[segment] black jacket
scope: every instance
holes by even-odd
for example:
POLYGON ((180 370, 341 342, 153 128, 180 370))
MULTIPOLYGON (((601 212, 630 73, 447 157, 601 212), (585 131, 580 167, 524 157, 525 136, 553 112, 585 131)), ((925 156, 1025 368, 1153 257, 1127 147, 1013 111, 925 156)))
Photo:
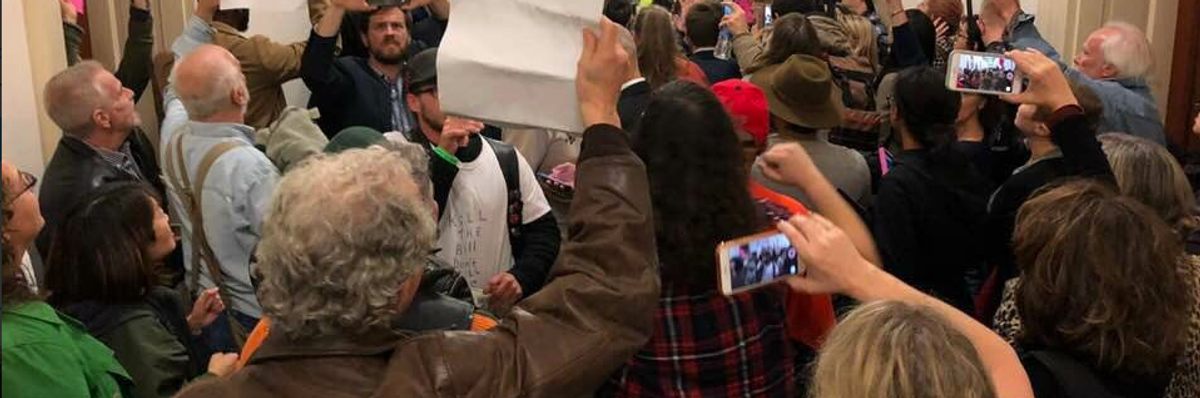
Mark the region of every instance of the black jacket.
MULTIPOLYGON (((337 37, 323 38, 313 30, 302 57, 301 78, 312 93, 309 106, 318 108, 321 116, 316 122, 330 139, 346 127, 365 126, 381 132, 402 131, 401 126, 393 126, 391 89, 392 85, 370 66, 366 58, 347 56, 335 58, 337 37)), ((404 111, 408 112, 404 98, 399 98, 404 111)), ((408 50, 410 54, 417 48, 410 45, 408 50)))
POLYGON ((640 125, 641 119, 650 101, 652 90, 650 85, 645 80, 623 89, 620 94, 618 105, 618 112, 621 124, 623 129, 633 136, 637 134, 640 129, 640 125))
MULTIPOLYGON (((1091 178, 1116 186, 1116 180, 1095 131, 1089 128, 1085 116, 1071 116, 1051 128, 1051 139, 1061 152, 1061 157, 1053 157, 1034 162, 1014 174, 993 194, 988 207, 988 218, 986 232, 987 252, 997 277, 997 287, 1002 287, 1009 280, 1019 275, 1011 243, 1019 208, 1037 191, 1047 185, 1071 178, 1091 178)), ((985 301, 988 305, 981 311, 989 320, 1000 300, 1001 288, 996 288, 985 301)))
POLYGON ((695 63, 703 70, 708 80, 713 84, 726 80, 742 78, 740 69, 735 62, 728 60, 723 60, 716 57, 714 51, 710 50, 695 52, 689 59, 695 63))
POLYGON ((942 299, 967 313, 973 311, 973 297, 968 285, 968 277, 985 266, 986 257, 982 251, 987 199, 993 188, 964 157, 957 163, 937 163, 927 151, 905 151, 896 157, 894 168, 881 182, 876 202, 873 231, 886 269, 908 284, 942 299))
MULTIPOLYGON (((137 181, 136 177, 105 162, 93 148, 81 140, 70 137, 62 137, 45 172, 39 198, 39 203, 46 223, 37 240, 37 246, 44 259, 48 253, 51 235, 64 214, 77 201, 87 196, 92 190, 109 183, 125 181, 137 181)), ((165 189, 160 176, 161 172, 153 147, 141 129, 135 129, 126 140, 130 145, 130 151, 145 181, 161 198, 165 197, 165 189)), ((160 200, 161 204, 165 204, 166 200, 160 200)))

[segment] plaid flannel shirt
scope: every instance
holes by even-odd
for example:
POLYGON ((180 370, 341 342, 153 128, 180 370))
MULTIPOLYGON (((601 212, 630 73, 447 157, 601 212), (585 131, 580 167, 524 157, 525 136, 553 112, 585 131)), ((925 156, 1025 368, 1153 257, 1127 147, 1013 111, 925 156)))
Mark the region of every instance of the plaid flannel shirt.
POLYGON ((695 296, 679 295, 665 288, 655 315, 656 325, 651 340, 612 377, 597 396, 633 397, 797 397, 804 391, 798 383, 802 365, 811 358, 812 350, 789 339, 787 335, 783 297, 768 287, 727 297, 715 292, 695 296))

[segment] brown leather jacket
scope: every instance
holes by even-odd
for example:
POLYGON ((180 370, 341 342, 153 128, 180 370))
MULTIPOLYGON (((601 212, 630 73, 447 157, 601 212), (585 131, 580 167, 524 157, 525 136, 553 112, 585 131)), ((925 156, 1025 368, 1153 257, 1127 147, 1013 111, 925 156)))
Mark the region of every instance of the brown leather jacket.
POLYGON ((659 287, 652 213, 644 164, 630 151, 628 136, 618 128, 603 125, 590 127, 585 134, 578 169, 577 189, 570 213, 568 236, 544 289, 520 303, 497 328, 487 332, 443 332, 408 338, 383 332, 369 336, 339 337, 304 343, 289 342, 283 334, 271 334, 245 368, 229 377, 194 384, 178 395, 182 397, 568 397, 588 395, 649 339, 659 287))

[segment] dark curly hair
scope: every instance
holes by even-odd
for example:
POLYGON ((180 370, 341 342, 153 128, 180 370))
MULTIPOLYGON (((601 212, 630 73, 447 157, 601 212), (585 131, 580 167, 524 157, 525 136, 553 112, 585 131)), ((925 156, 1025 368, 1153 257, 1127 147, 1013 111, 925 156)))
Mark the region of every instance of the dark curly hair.
POLYGON ((662 283, 680 290, 697 293, 715 290, 717 276, 716 263, 716 247, 721 242, 758 232, 767 226, 765 218, 749 193, 747 174, 743 173, 741 148, 730 117, 712 92, 696 84, 684 81, 676 81, 666 85, 654 94, 643 117, 641 130, 633 146, 647 167, 655 216, 656 235, 662 283))
POLYGON ((1022 343, 1027 346, 1048 348, 1068 352, 1124 382, 1128 382, 1161 376, 1174 367, 1176 357, 1184 348, 1189 317, 1197 305, 1180 265, 1185 259, 1182 243, 1169 226, 1152 210, 1135 199, 1120 195, 1111 187, 1092 181, 1075 181, 1044 192, 1024 204, 1019 211, 1014 236, 1014 253, 1022 275, 1016 288, 1016 306, 1023 324, 1022 343))

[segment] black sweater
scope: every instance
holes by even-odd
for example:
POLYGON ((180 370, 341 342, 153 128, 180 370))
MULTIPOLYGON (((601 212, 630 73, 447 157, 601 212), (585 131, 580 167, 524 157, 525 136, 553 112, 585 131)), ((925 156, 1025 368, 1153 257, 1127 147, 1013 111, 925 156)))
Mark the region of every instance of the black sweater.
POLYGON ((886 270, 916 288, 936 296, 968 313, 973 310, 973 299, 967 279, 969 274, 984 267, 986 258, 981 249, 981 236, 986 216, 986 200, 992 189, 991 184, 977 172, 964 155, 956 154, 957 160, 939 160, 922 150, 902 152, 896 159, 893 170, 881 181, 876 203, 873 231, 886 270))

